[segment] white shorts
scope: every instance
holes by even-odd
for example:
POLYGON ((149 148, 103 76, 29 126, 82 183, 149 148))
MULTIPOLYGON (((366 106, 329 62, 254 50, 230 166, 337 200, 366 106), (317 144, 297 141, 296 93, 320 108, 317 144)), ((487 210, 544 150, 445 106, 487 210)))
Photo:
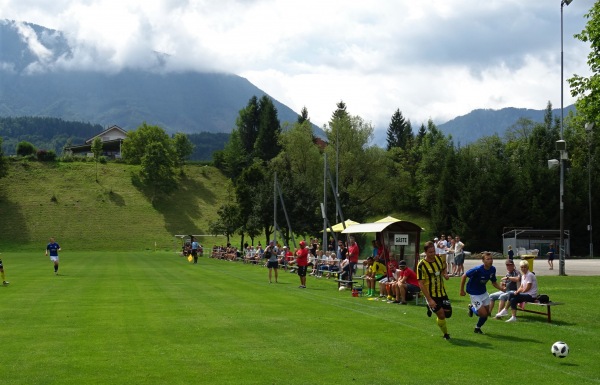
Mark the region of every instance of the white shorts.
POLYGON ((58 262, 59 261, 59 257, 57 256, 50 256, 50 260, 54 262, 58 262))
POLYGON ((470 295, 471 303, 474 309, 478 310, 479 309, 483 306, 487 306, 490 304, 490 300, 488 292, 483 293, 485 294, 477 295, 470 295))

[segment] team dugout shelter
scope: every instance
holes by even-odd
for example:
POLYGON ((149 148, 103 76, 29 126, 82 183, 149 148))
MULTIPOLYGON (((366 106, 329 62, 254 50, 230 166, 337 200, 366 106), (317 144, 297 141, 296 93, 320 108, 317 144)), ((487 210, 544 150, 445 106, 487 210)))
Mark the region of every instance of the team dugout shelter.
POLYGON ((398 261, 402 260, 406 261, 407 265, 415 270, 419 260, 419 245, 421 241, 420 237, 423 230, 421 227, 414 223, 390 217, 386 217, 372 223, 366 223, 351 225, 341 232, 345 234, 370 233, 377 233, 376 239, 383 243, 385 247, 389 249, 390 255, 394 255, 398 261))

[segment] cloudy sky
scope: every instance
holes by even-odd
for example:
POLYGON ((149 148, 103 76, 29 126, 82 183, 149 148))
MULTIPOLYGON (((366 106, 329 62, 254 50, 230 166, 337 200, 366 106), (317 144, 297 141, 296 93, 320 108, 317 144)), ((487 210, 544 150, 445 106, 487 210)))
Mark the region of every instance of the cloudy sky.
MULTIPOLYGON (((347 0, 343 1, 309 0, 297 1, 253 0, 0 0, 0 18, 30 22, 65 32, 72 45, 78 46, 74 57, 66 66, 115 71, 125 66, 142 68, 155 65, 149 54, 152 50, 170 54, 168 69, 230 72, 244 77, 276 99, 297 111, 306 106, 313 123, 321 126, 327 122, 339 101, 343 100, 351 114, 360 116, 374 125, 378 138, 383 138, 393 112, 398 109, 417 127, 429 119, 441 123, 477 108, 498 109, 508 107, 543 109, 550 100, 555 108, 560 107, 561 0, 347 0)), ((573 74, 590 75, 586 64, 589 47, 572 37, 587 25, 585 15, 593 4, 593 0, 574 0, 564 11, 564 78, 573 74)), ((573 103, 565 83, 565 106, 573 103)))

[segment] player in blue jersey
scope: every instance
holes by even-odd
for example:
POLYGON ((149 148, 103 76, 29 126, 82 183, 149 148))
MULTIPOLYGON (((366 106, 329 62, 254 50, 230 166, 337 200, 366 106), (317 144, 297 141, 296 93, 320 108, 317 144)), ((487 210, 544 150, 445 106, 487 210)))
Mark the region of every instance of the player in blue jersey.
POLYGON ((61 249, 60 246, 56 243, 54 237, 50 238, 50 243, 47 245, 45 254, 46 256, 50 255, 50 260, 53 261, 54 265, 54 269, 55 275, 58 275, 59 261, 58 251, 62 250, 61 249))
POLYGON ((503 290, 500 284, 497 283, 496 270, 493 264, 493 258, 490 252, 485 252, 481 255, 483 264, 470 269, 461 276, 460 295, 465 297, 465 282, 468 280, 466 287, 466 292, 470 295, 471 303, 469 306, 469 316, 476 314, 479 318, 474 331, 475 333, 482 334, 481 328, 485 323, 490 313, 489 304, 490 306, 490 300, 486 285, 488 281, 491 281, 493 286, 499 290, 503 290))

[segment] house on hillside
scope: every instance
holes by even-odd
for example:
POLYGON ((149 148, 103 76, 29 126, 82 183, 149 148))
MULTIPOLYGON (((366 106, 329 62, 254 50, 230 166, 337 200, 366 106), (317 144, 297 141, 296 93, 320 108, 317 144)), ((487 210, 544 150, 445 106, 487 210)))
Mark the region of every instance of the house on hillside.
POLYGON ((124 139, 126 138, 127 132, 118 126, 117 125, 113 125, 100 133, 86 140, 85 144, 69 146, 65 148, 65 153, 75 156, 84 156, 93 157, 93 153, 91 149, 92 143, 98 136, 102 142, 102 155, 112 159, 121 158, 121 146, 124 139))

